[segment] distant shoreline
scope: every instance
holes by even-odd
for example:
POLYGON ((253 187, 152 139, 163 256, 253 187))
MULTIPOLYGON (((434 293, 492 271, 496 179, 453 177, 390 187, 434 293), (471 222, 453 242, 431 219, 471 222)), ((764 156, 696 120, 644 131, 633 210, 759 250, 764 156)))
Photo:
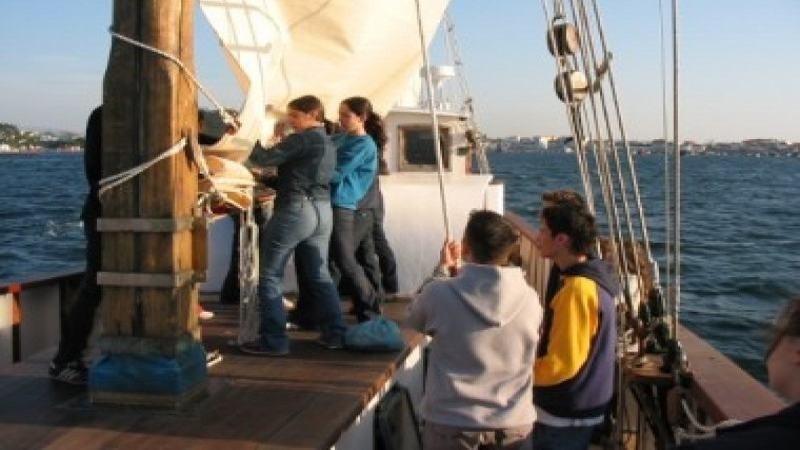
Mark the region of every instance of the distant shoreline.
POLYGON ((77 149, 41 149, 31 150, 9 151, 0 151, 0 157, 5 156, 16 156, 14 155, 22 156, 60 154, 67 154, 76 155, 83 154, 83 148, 79 148, 77 149))

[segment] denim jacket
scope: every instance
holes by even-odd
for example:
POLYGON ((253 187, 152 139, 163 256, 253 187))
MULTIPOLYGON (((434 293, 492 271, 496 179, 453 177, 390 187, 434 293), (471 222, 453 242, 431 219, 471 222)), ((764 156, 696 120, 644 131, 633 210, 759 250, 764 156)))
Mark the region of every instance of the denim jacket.
POLYGON ((271 149, 265 149, 258 142, 249 158, 250 163, 260 166, 278 166, 276 207, 298 198, 311 198, 315 200, 330 200, 330 183, 336 164, 336 151, 334 146, 323 127, 314 127, 301 132, 292 134, 271 149))

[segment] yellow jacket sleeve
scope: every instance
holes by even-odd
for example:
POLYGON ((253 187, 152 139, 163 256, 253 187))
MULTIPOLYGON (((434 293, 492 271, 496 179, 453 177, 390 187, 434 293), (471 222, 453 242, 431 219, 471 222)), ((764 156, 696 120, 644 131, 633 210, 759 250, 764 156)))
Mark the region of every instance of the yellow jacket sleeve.
POLYGON ((547 353, 536 360, 534 371, 535 375, 534 380, 536 386, 552 386, 573 378, 585 363, 589 355, 592 340, 597 332, 599 319, 599 301, 596 282, 585 277, 568 277, 550 305, 553 315, 552 323, 549 333, 547 353))

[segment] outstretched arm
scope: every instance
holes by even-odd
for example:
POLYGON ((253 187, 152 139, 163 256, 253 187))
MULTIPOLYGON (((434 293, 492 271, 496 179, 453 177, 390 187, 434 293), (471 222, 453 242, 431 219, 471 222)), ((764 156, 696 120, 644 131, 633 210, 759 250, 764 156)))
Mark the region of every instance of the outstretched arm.
POLYGON ((278 166, 286 162, 303 156, 305 152, 306 147, 303 136, 299 132, 289 136, 278 144, 266 150, 258 141, 250 156, 249 163, 260 166, 278 166))

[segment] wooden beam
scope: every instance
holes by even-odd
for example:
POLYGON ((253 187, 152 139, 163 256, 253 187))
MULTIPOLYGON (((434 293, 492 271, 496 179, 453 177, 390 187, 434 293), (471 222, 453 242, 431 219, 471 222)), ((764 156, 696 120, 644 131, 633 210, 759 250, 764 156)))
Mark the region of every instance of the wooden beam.
POLYGON ((149 232, 160 233, 173 233, 181 231, 192 230, 195 225, 196 219, 193 217, 182 217, 180 218, 161 219, 141 218, 102 218, 97 220, 97 230, 100 232, 128 232, 145 233, 149 232))
POLYGON ((116 286, 135 287, 158 288, 183 288, 186 284, 194 281, 194 272, 190 270, 176 273, 127 273, 99 272, 97 275, 97 284, 104 286, 116 286))
MULTIPOLYGON (((104 82, 103 143, 103 176, 107 177, 154 158, 183 138, 195 132, 197 125, 197 104, 195 87, 175 63, 159 55, 114 39, 104 82)), ((113 274, 179 274, 193 271, 193 232, 182 220, 191 216, 197 193, 197 172, 186 153, 180 153, 156 164, 135 178, 103 195, 103 220, 116 231, 103 233, 102 272, 113 274), (162 224, 173 223, 175 230, 167 233, 162 224), (127 228, 120 224, 129 220, 127 228)), ((102 317, 104 337, 113 338, 172 340, 177 344, 197 335, 197 287, 190 281, 172 289, 144 286, 140 283, 116 283, 123 286, 103 286, 102 317)), ((116 32, 180 58, 189 70, 194 70, 193 53, 193 0, 115 0, 112 30, 116 32)), ((104 398, 128 398, 106 394, 104 398)), ((103 392, 109 394, 106 385, 103 392)))

